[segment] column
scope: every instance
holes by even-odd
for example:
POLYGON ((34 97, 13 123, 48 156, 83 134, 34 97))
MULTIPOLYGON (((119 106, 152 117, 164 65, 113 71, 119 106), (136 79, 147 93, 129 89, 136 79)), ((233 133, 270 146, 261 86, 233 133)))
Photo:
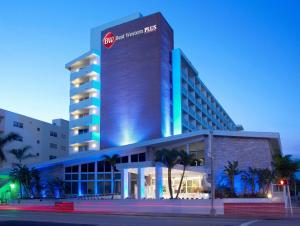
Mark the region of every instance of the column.
MULTIPOLYGON (((78 175, 78 196, 82 196, 81 185, 81 164, 78 165, 79 169, 78 172, 79 170, 78 175)), ((72 192, 73 194, 73 191, 72 192)))
POLYGON ((97 167, 98 169, 97 160, 95 163, 94 179, 94 184, 95 182, 94 187, 94 191, 95 189, 94 194, 97 195, 98 193, 98 182, 97 184, 98 176, 98 171, 97 167))
POLYGON ((121 172, 121 198, 124 199, 128 198, 128 169, 122 169, 121 172))
POLYGON ((138 199, 142 199, 145 198, 145 181, 144 168, 138 168, 138 184, 137 182, 138 188, 138 199))
POLYGON ((162 166, 158 165, 156 165, 155 168, 155 195, 156 199, 161 199, 163 196, 163 173, 162 168, 163 170, 162 166))

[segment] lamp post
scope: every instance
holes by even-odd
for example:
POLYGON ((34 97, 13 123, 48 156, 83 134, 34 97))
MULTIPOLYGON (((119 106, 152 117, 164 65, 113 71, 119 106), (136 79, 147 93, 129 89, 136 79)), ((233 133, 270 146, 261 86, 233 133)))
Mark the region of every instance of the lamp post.
POLYGON ((216 214, 216 209, 214 208, 215 192, 214 169, 214 159, 212 149, 213 134, 213 130, 211 130, 209 131, 208 142, 208 152, 211 162, 211 195, 211 205, 210 214, 213 216, 217 215, 216 214))

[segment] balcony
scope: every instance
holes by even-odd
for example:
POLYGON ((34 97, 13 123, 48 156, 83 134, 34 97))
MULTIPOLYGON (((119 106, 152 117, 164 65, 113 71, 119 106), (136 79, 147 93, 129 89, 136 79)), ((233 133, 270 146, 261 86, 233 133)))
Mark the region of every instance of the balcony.
POLYGON ((98 115, 89 115, 84 117, 76 119, 70 121, 70 128, 82 127, 84 126, 95 125, 99 125, 100 123, 100 116, 98 115))
POLYGON ((77 103, 74 103, 70 104, 70 109, 69 107, 70 112, 73 112, 80 109, 90 108, 94 106, 99 107, 100 105, 100 99, 98 98, 93 97, 86 99, 77 103))
POLYGON ((182 93, 186 96, 188 96, 188 92, 186 88, 182 86, 181 90, 182 88, 182 93))
POLYGON ((71 145, 83 143, 87 143, 92 141, 96 141, 99 142, 100 140, 100 133, 96 132, 90 132, 86 133, 78 135, 70 136, 70 143, 71 145))
POLYGON ((91 76, 95 75, 100 74, 100 65, 94 64, 90 64, 92 65, 89 65, 81 69, 77 72, 75 72, 71 73, 70 78, 71 82, 72 81, 78 78, 86 76, 91 76))
POLYGON ((97 81, 93 80, 88 82, 87 82, 83 84, 78 87, 71 87, 70 91, 70 95, 72 98, 72 96, 87 92, 90 92, 94 90, 100 90, 100 81, 97 81))

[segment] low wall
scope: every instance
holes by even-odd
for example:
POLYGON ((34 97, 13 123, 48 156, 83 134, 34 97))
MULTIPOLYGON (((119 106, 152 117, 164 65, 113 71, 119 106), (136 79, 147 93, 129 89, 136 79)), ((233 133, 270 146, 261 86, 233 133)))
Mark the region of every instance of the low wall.
MULTIPOLYGON (((167 213, 190 214, 209 214, 210 210, 211 200, 113 200, 109 201, 109 200, 104 201, 75 201, 75 210, 94 211, 108 212, 129 213, 167 213)), ((219 213, 221 216, 224 212, 223 204, 222 200, 216 200, 214 205, 218 215, 219 213)))
MULTIPOLYGON (((66 202, 69 201, 74 202, 74 211, 90 212, 113 213, 161 213, 196 214, 209 214, 210 210, 211 200, 129 200, 87 200, 67 199, 66 202)), ((15 202, 17 201, 11 203, 12 206, 20 207, 21 206, 27 207, 40 206, 49 207, 54 207, 56 200, 22 200, 21 203, 15 202)), ((216 200, 214 206, 218 215, 224 214, 223 201, 221 200, 216 200)))
POLYGON ((280 218, 285 216, 285 210, 284 203, 281 202, 275 199, 253 198, 248 199, 244 198, 246 199, 224 199, 224 214, 230 216, 248 216, 263 217, 280 218))
MULTIPOLYGON (((161 214, 165 213, 180 214, 199 214, 205 215, 210 214, 211 200, 136 200, 89 200, 65 199, 64 202, 74 202, 74 211, 84 212, 107 213, 141 213, 157 213, 161 214)), ((236 198, 238 199, 215 199, 214 206, 218 215, 229 215, 250 216, 279 217, 284 216, 285 212, 284 204, 281 202, 275 201, 271 199, 258 199, 254 198, 244 199, 236 198)), ((54 208, 55 202, 60 200, 22 200, 19 205, 17 202, 11 203, 11 206, 20 207, 31 207, 29 208, 37 207, 54 208)))

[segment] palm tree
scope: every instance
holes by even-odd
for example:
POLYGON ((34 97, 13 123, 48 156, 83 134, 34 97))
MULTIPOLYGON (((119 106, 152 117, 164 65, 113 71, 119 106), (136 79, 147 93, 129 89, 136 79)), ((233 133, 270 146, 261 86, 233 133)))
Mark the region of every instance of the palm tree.
POLYGON ((180 156, 179 164, 183 165, 183 170, 180 181, 178 189, 176 196, 176 199, 178 199, 178 197, 181 191, 182 182, 184 177, 187 166, 190 166, 195 162, 195 158, 193 154, 190 154, 183 150, 179 152, 179 158, 180 156))
POLYGON ((164 164, 168 169, 168 186, 171 200, 172 199, 173 199, 172 179, 171 175, 172 176, 171 172, 175 165, 178 164, 179 160, 179 152, 175 149, 170 149, 172 150, 166 149, 160 149, 162 150, 158 150, 155 154, 155 162, 160 162, 164 164))
POLYGON ((274 174, 270 169, 266 168, 264 169, 257 169, 257 173, 259 189, 261 189, 263 194, 266 194, 266 191, 267 193, 274 177, 274 174))
POLYGON ((105 161, 109 163, 110 163, 112 172, 112 199, 114 199, 115 186, 114 182, 115 184, 115 169, 119 155, 117 154, 115 154, 111 156, 105 155, 103 156, 105 161))
POLYGON ((8 152, 11 154, 13 154, 18 161, 20 165, 22 165, 22 161, 27 159, 35 157, 36 156, 30 153, 27 153, 30 148, 31 150, 31 146, 25 146, 25 147, 18 149, 13 149, 8 152))
POLYGON ((256 180, 258 176, 258 169, 250 167, 249 166, 248 171, 244 171, 240 172, 242 173, 242 179, 246 184, 250 185, 251 190, 251 194, 254 195, 255 191, 255 188, 256 180))
POLYGON ((293 178, 295 173, 300 169, 300 161, 294 160, 291 159, 291 155, 283 155, 285 156, 279 155, 277 155, 273 157, 273 160, 272 164, 274 168, 275 175, 278 179, 281 178, 287 179, 291 179, 293 178))
POLYGON ((233 196, 235 196, 234 183, 235 185, 235 176, 239 174, 240 172, 240 170, 238 168, 238 161, 234 161, 232 162, 228 161, 228 165, 226 166, 224 166, 224 172, 227 177, 229 181, 230 189, 232 197, 233 196))
POLYGON ((15 133, 12 132, 4 136, 0 136, 0 163, 4 161, 6 161, 6 157, 4 153, 4 149, 5 145, 6 145, 11 142, 12 142, 17 139, 21 136, 15 133))
POLYGON ((30 169, 25 165, 16 164, 16 166, 12 169, 10 173, 10 177, 14 180, 18 181, 19 185, 20 193, 20 198, 24 197, 23 196, 22 186, 23 186, 26 193, 28 196, 30 189, 30 185, 32 177, 30 169))
POLYGON ((36 191, 38 195, 39 198, 41 195, 42 188, 41 183, 40 171, 38 169, 34 168, 32 168, 31 171, 31 176, 33 180, 32 179, 31 188, 33 196, 34 194, 34 186, 36 190, 36 191))

